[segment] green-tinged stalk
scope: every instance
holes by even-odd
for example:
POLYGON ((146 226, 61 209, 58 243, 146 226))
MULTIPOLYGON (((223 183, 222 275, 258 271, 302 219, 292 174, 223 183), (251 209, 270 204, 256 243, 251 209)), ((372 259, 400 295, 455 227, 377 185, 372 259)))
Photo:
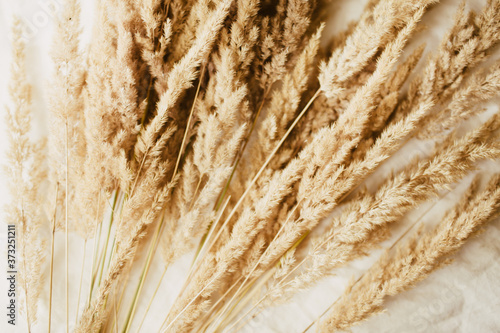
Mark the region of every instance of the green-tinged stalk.
POLYGON ((111 234, 111 230, 113 225, 115 210, 117 202, 119 190, 115 190, 115 193, 111 210, 109 223, 108 230, 104 247, 101 254, 102 255, 102 259, 99 264, 100 265, 97 282, 97 286, 100 286, 104 269, 104 267, 106 259, 106 254, 108 250, 109 241, 111 234))
POLYGON ((144 313, 140 323, 137 329, 136 333, 139 333, 142 326, 148 313, 155 298, 163 280, 168 268, 168 265, 166 265, 163 271, 158 284, 157 285, 153 294, 144 313))
POLYGON ((87 248, 87 239, 85 239, 84 244, 84 250, 82 262, 80 278, 78 294, 76 311, 75 320, 76 323, 78 320, 79 313, 79 309, 81 294, 82 284, 84 272, 86 258, 87 248))
MULTIPOLYGON (((146 261, 146 265, 143 268, 139 282, 139 284, 135 291, 133 299, 128 313, 125 322, 125 326, 122 332, 127 333, 130 329, 132 323, 140 296, 146 279, 147 274, 149 271, 152 259, 157 248, 158 242, 158 236, 161 230, 162 225, 159 221, 157 227, 153 236, 153 240, 149 249, 146 261)), ((164 217, 159 220, 163 221, 164 217)))
MULTIPOLYGON (((101 236, 102 228, 102 221, 99 221, 98 224, 94 230, 94 246, 91 264, 90 277, 89 282, 90 280, 90 286, 87 301, 88 306, 90 306, 91 302, 94 284, 95 279, 94 278, 94 273, 96 268, 97 262, 96 263, 97 253, 99 248, 101 236)), ((98 213, 100 209, 101 196, 101 192, 99 192, 97 209, 95 221, 97 225, 97 219, 98 213)))

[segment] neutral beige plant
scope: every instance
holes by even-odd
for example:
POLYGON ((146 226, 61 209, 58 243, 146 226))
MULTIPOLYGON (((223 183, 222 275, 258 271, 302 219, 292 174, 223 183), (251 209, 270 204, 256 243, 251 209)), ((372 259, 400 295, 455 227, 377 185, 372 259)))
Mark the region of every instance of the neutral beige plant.
MULTIPOLYGON (((79 1, 67 0, 56 18, 52 51, 53 71, 47 90, 49 128, 48 146, 30 137, 31 99, 21 21, 15 19, 9 107, 7 121, 10 144, 7 161, 12 194, 6 222, 18 225, 21 299, 29 331, 68 331, 73 324, 76 332, 212 332, 237 331, 266 308, 288 301, 298 292, 306 290, 337 269, 375 250, 405 215, 460 181, 487 160, 498 162, 500 151, 498 110, 484 114, 483 107, 500 93, 500 62, 493 61, 500 38, 500 0, 491 0, 476 14, 461 2, 453 23, 435 51, 411 43, 429 9, 440 4, 435 0, 369 0, 359 19, 338 34, 327 39, 330 1, 277 0, 98 0, 90 45, 83 45, 79 1), (365 181, 411 140, 435 146, 430 156, 418 156, 367 190, 365 181), (172 264, 188 254, 193 260, 170 309, 158 305, 172 264), (73 234, 84 241, 80 267, 68 264, 77 256, 68 245, 73 234), (54 308, 64 305, 65 322, 53 321, 54 308), (64 301, 54 302, 53 288, 64 284, 64 301), (48 318, 37 318, 37 305, 47 301, 48 318), (64 263, 55 252, 57 244, 64 244, 64 263), (69 280, 70 269, 78 269, 78 281, 69 280), (160 320, 151 317, 153 311, 162 315, 160 320), (77 313, 69 313, 74 303, 77 313), (63 275, 53 274, 58 267, 63 275)), ((448 255, 458 250, 477 228, 495 215, 499 203, 498 176, 482 192, 474 188, 434 231, 401 241, 398 252, 389 251, 332 306, 326 317, 316 320, 324 331, 345 329, 380 310, 386 297, 407 289, 445 262, 448 255)))

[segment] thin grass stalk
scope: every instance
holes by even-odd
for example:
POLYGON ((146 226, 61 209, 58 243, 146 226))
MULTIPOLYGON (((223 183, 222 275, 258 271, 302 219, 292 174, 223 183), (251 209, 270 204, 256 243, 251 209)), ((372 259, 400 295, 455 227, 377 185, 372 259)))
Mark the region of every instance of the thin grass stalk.
MULTIPOLYGON (((307 261, 308 257, 305 257, 289 272, 282 278, 274 288, 278 287, 279 286, 292 274, 299 268, 307 261)), ((231 324, 231 328, 233 327, 245 317, 249 314, 258 306, 269 296, 269 292, 268 292, 263 296, 261 298, 258 302, 232 325, 231 324)), ((292 246, 290 250, 294 249, 309 235, 310 231, 309 232, 305 234, 292 246)), ((324 245, 330 238, 330 237, 324 241, 319 245, 320 247, 324 245)), ((333 234, 332 237, 335 235, 337 234, 333 234)))
MULTIPOLYGON (((247 296, 247 300, 244 300, 241 304, 242 307, 249 303, 251 301, 251 297, 255 293, 267 282, 274 272, 274 268, 273 268, 266 273, 259 283, 255 287, 250 295, 250 296, 247 296)), ((232 316, 228 318, 228 323, 229 325, 234 318, 234 317, 238 315, 238 311, 234 312, 233 312, 232 316)), ((243 324, 237 327, 236 332, 239 332, 241 328, 245 326, 247 322, 253 318, 248 318, 243 324)), ((229 332, 235 325, 236 327, 236 323, 234 324, 229 326, 226 330, 226 332, 229 332)), ((254 317, 259 314, 262 310, 262 309, 254 315, 254 317)))
MULTIPOLYGON (((178 170, 185 146, 187 139, 188 134, 191 124, 194 111, 199 94, 201 86, 202 81, 204 76, 206 63, 204 63, 202 67, 200 76, 196 91, 190 111, 190 112, 186 126, 178 155, 176 161, 175 167, 171 178, 171 182, 173 182, 177 174, 178 170)), ((201 183, 202 180, 200 176, 195 195, 201 183)), ((164 220, 162 218, 160 225, 160 229, 163 226, 164 220)), ((191 203, 191 207, 195 200, 194 196, 191 203)), ((155 238, 156 241, 159 236, 158 234, 155 238)), ((147 154, 143 157, 145 158, 147 154)), ((143 161, 144 164, 144 158, 143 161)))
MULTIPOLYGON (((123 210, 125 203, 130 195, 124 194, 123 196, 123 200, 119 200, 120 212, 120 218, 116 226, 110 253, 109 258, 107 261, 106 269, 107 273, 109 271, 109 267, 116 253, 118 244, 117 241, 118 231, 122 222, 123 214, 123 210)), ((120 309, 128 281, 130 274, 127 274, 125 282, 123 284, 123 288, 121 292, 117 307, 120 309)), ((107 305, 108 299, 109 294, 104 298, 103 308, 105 309, 107 305)), ((108 238, 110 232, 108 230, 108 238)), ((112 288, 116 291, 116 287, 112 288)), ((101 269, 101 276, 103 272, 101 269)), ((103 262, 106 262, 105 258, 103 262)), ((106 252, 103 253, 106 255, 106 252)), ((110 229, 111 231, 111 224, 110 229)), ((113 210, 114 213, 114 207, 113 210)), ((100 282, 99 285, 100 287, 100 282)))
MULTIPOLYGON (((92 263, 90 273, 90 280, 89 278, 90 284, 89 293, 87 301, 87 304, 90 305, 91 301, 94 283, 94 273, 96 266, 96 259, 98 250, 100 243, 101 234, 102 228, 102 221, 99 221, 99 227, 96 226, 95 230, 94 231, 94 248, 92 258, 92 263)), ((100 211, 101 192, 100 191, 98 197, 98 201, 97 212, 100 211)), ((97 213, 96 214, 95 220, 97 224, 97 219, 98 213, 97 213)))
MULTIPOLYGON (((340 297, 336 300, 319 316, 307 327, 306 328, 302 333, 305 333, 317 323, 322 317, 328 313, 331 309, 340 299, 340 297)), ((359 282, 363 276, 362 274, 354 283, 353 286, 359 282)), ((411 228, 407 230, 409 231, 411 228)), ((393 245, 395 245, 394 243, 393 245)))
MULTIPOLYGON (((147 265, 147 267, 144 265, 139 282, 139 284, 134 295, 134 301, 131 306, 127 315, 127 320, 129 320, 128 316, 130 316, 130 312, 134 306, 134 312, 130 318, 130 324, 127 323, 128 326, 130 326, 133 319, 133 316, 135 312, 135 308, 139 299, 139 296, 146 278, 146 276, 149 270, 150 265, 147 265)), ((118 310, 120 310, 128 281, 130 274, 127 274, 126 280, 124 284, 123 288, 120 294, 120 298, 118 301, 118 310)), ((153 257, 156 252, 157 247, 158 243, 156 243, 153 247, 149 249, 148 258, 153 257), (151 253, 150 251, 154 251, 151 253)), ((154 231, 161 234, 162 230, 162 225, 158 222, 158 228, 154 231)), ((164 217, 163 215, 160 221, 163 221, 164 217)), ((150 258, 148 262, 152 261, 150 258)))
POLYGON ((77 322, 78 318, 80 301, 81 297, 82 282, 83 280, 84 270, 85 266, 84 265, 86 260, 87 246, 87 239, 85 239, 84 244, 84 252, 82 262, 80 278, 78 295, 77 302, 76 313, 75 318, 75 322, 77 322))
MULTIPOLYGON (((262 298, 253 306, 242 316, 236 321, 227 329, 228 331, 238 324, 241 320, 250 314, 263 300, 262 298)), ((261 283, 265 283, 272 275, 274 272, 274 268, 265 273, 268 275, 264 275, 264 276, 261 283)))
MULTIPOLYGON (((241 295, 235 304, 227 311, 223 309, 218 316, 214 321, 216 323, 219 319, 219 324, 215 327, 214 332, 216 332, 220 329, 225 325, 226 321, 230 321, 233 315, 239 313, 239 311, 233 311, 238 308, 242 309, 248 304, 256 292, 258 292, 258 288, 253 288, 252 290, 253 284, 259 278, 255 277, 251 282, 243 291, 241 295)), ((266 280, 264 279, 261 283, 265 283, 266 280)))
MULTIPOLYGON (((169 266, 168 264, 167 264, 164 269, 159 280, 159 281, 156 286, 155 290, 148 303, 148 305, 143 315, 140 323, 136 332, 139 333, 140 330, 142 326, 149 311, 154 300, 161 285, 165 275, 169 266)), ((163 230, 160 230, 160 234, 162 231, 163 230)))
MULTIPOLYGON (((112 244, 110 253, 109 258, 108 260, 105 260, 107 262, 106 269, 104 270, 108 271, 110 263, 112 260, 116 250, 116 231, 115 233, 112 244)), ((104 310, 106 308, 107 304, 108 297, 107 296, 103 306, 104 310)), ((123 289, 122 294, 123 296, 125 288, 123 289)), ((124 288, 126 284, 125 282, 124 286, 124 288)), ((122 298, 121 296, 120 299, 122 298)), ((104 258, 106 259, 106 257, 104 258)), ((128 276, 127 277, 128 279, 128 276)))
MULTIPOLYGON (((225 297, 231 292, 233 288, 237 286, 240 281, 242 280, 243 276, 241 276, 237 281, 233 283, 219 299, 212 306, 207 312, 204 317, 202 317, 201 321, 208 317, 208 321, 204 323, 202 327, 202 331, 206 330, 213 322, 217 322, 224 314, 224 311, 226 311, 228 306, 234 299, 234 293, 231 302, 226 302, 224 307, 218 308, 219 304, 224 301, 225 297), (212 314, 215 310, 215 314, 213 316, 212 314)), ((257 280, 257 277, 252 279, 251 284, 257 280)), ((233 306, 231 310, 235 307, 233 306)))
POLYGON ((219 317, 221 310, 221 308, 218 309, 218 306, 232 290, 241 280, 244 277, 240 276, 240 278, 234 283, 226 291, 212 306, 201 319, 200 321, 203 322, 208 316, 209 320, 203 324, 203 325, 200 330, 205 331, 214 319, 212 318, 219 317), (215 311, 215 316, 211 314, 215 311))
POLYGON ((196 199, 198 195, 198 191, 200 190, 201 184, 203 180, 204 176, 204 174, 200 177, 194 192, 193 197, 191 201, 189 206, 189 210, 191 210, 193 207, 196 201, 196 199))
MULTIPOLYGON (((123 288, 120 293, 120 297, 118 300, 117 307, 117 309, 118 313, 121 309, 121 305, 125 294, 126 287, 128 283, 129 277, 130 279, 130 274, 127 274, 123 283, 123 288)), ((104 303, 104 309, 106 306, 107 302, 107 298, 106 296, 106 300, 104 303)), ((117 317, 116 317, 112 320, 115 321, 117 320, 117 317)), ((116 291, 116 287, 117 286, 113 287, 116 291)), ((113 323, 113 327, 115 325, 114 321, 113 323)))
POLYGON ((280 235, 284 228, 291 219, 290 218, 295 212, 298 206, 298 205, 299 204, 295 205, 291 212, 289 213, 287 218, 269 244, 264 252, 260 256, 258 260, 254 265, 251 270, 248 274, 245 279, 237 290, 226 304, 221 313, 221 314, 216 320, 220 318, 229 307, 230 305, 238 295, 239 292, 244 288, 246 283, 258 267, 261 261, 264 256, 268 251, 271 245, 277 238, 280 235))
POLYGON ((48 321, 48 332, 50 333, 51 331, 51 324, 52 304, 53 279, 54 257, 54 252, 55 234, 54 230, 52 230, 51 235, 51 252, 50 256, 51 256, 50 262, 49 285, 49 300, 48 321))
POLYGON ((56 191, 55 195, 53 215, 51 221, 51 247, 50 262, 49 285, 49 299, 48 322, 48 332, 50 333, 51 329, 51 325, 52 303, 53 278, 54 258, 55 232, 56 226, 57 201, 59 186, 57 183, 56 187, 56 191))
POLYGON ((96 262, 97 268, 92 277, 93 281, 92 282, 92 287, 94 287, 97 283, 101 269, 101 265, 104 258, 105 253, 104 252, 103 253, 104 249, 103 247, 99 252, 99 257, 98 257, 96 262))
MULTIPOLYGON (((108 231, 106 235, 106 241, 103 248, 101 249, 98 261, 97 262, 97 269, 93 278, 92 284, 91 295, 96 282, 98 287, 100 286, 102 275, 104 271, 104 267, 106 260, 106 256, 108 251, 109 241, 110 236, 114 219, 115 209, 117 204, 119 200, 119 195, 121 194, 117 188, 113 197, 113 202, 110 206, 110 215, 108 227, 108 231)), ((102 224, 101 222, 99 234, 99 240, 101 235, 102 224)), ((89 305, 90 307, 90 302, 89 305)))
POLYGON ((108 248, 110 236, 114 218, 115 210, 117 202, 118 196, 118 190, 115 190, 115 193, 111 210, 111 212, 108 230, 104 247, 102 251, 102 261, 100 264, 101 268, 100 266, 99 276, 97 282, 97 286, 100 286, 104 269, 104 265, 106 260, 106 255, 108 248))
MULTIPOLYGON (((124 194, 123 196, 123 200, 118 200, 118 204, 120 208, 120 219, 119 219, 115 228, 115 232, 113 236, 113 244, 112 242, 109 258, 107 261, 106 270, 107 272, 109 269, 109 267, 116 253, 118 244, 117 240, 118 232, 122 223, 124 205, 128 198, 128 194, 124 194)), ((124 291, 123 289, 119 302, 119 306, 120 308, 122 298, 123 296, 124 291)), ((126 284, 125 282, 124 287, 125 289, 126 284)))
POLYGON ((175 322, 189 307, 205 290, 208 286, 218 278, 220 274, 216 274, 218 275, 215 275, 195 297, 179 312, 167 326, 163 331, 162 328, 164 327, 167 322, 168 317, 164 320, 160 328, 160 332, 166 332, 175 322))
MULTIPOLYGON (((291 251, 298 247, 303 240, 309 235, 310 231, 308 231, 300 238, 296 241, 293 245, 283 256, 290 251, 291 251)), ((270 270, 264 276, 261 280, 260 285, 264 284, 269 279, 279 263, 279 262, 270 270)), ((266 293, 244 316, 248 315, 252 311, 267 298, 268 294, 266 293)), ((228 313, 224 315, 225 318, 229 318, 232 320, 233 317, 238 314, 234 314, 231 318, 230 314, 233 309, 238 305, 236 303, 228 313)), ((288 277, 294 271, 292 271, 283 278, 280 283, 288 277)), ((242 318, 240 318, 235 324, 231 325, 231 328, 235 326, 242 318)), ((254 277, 251 283, 252 285, 255 280, 260 277, 254 277)), ((217 320, 224 314, 219 313, 217 320)), ((245 300, 245 304, 249 302, 250 300, 246 301, 245 300)), ((299 265, 303 264, 304 259, 299 265)), ((237 281, 233 286, 239 282, 237 281)), ((251 286, 248 287, 251 288, 251 286)))
POLYGON ((69 153, 68 130, 68 121, 66 117, 65 128, 65 150, 66 166, 65 170, 66 174, 65 181, 66 188, 65 191, 65 249, 66 271, 66 287, 65 285, 66 293, 66 331, 69 332, 69 249, 68 251, 69 237, 68 239, 69 230, 68 211, 69 199, 68 195, 69 189, 68 185, 69 183, 68 176, 69 178, 69 153))
MULTIPOLYGON (((26 313, 28 329, 28 332, 31 333, 31 326, 32 324, 30 319, 29 310, 29 301, 28 290, 26 282, 26 279, 24 279, 24 291, 26 303, 26 313)), ((26 267, 26 260, 23 260, 23 268, 24 272, 27 272, 26 267)), ((25 244, 23 241, 22 246, 21 253, 25 253, 25 244)), ((25 221, 24 214, 24 209, 22 209, 21 217, 23 221, 25 221)))
POLYGON ((188 119, 181 144, 179 154, 178 154, 171 181, 173 181, 177 173, 186 143, 193 116, 196 103, 200 90, 205 71, 205 63, 204 63, 201 69, 200 77, 199 80, 194 98, 190 111, 188 119))
POLYGON ((116 284, 114 287, 115 290, 113 294, 113 298, 114 318, 114 329, 115 333, 119 332, 118 331, 118 313, 116 299, 116 284))
POLYGON ((147 155, 148 156, 150 149, 150 147, 149 146, 146 150, 142 159, 133 184, 129 193, 130 193, 129 196, 130 198, 133 194, 143 168, 146 160, 147 155))
POLYGON ((79 323, 78 332, 86 332, 89 330, 96 331, 102 328, 103 320, 105 319, 102 311, 112 287, 116 284, 117 278, 122 274, 130 260, 131 256, 135 255, 135 251, 140 240, 144 237, 147 226, 154 222, 157 218, 168 197, 168 195, 172 189, 173 184, 169 184, 162 187, 159 194, 155 195, 153 204, 144 215, 139 222, 135 224, 131 232, 132 236, 125 240, 125 244, 120 245, 117 255, 118 260, 114 260, 108 271, 103 283, 100 287, 95 300, 90 309, 84 313, 79 323))
POLYGON ((148 313, 153 302, 160 287, 168 268, 168 265, 166 265, 163 271, 158 284, 157 285, 153 294, 144 313, 141 321, 136 332, 137 333, 139 333, 142 326, 148 313))
MULTIPOLYGON (((297 248, 304 239, 306 239, 310 232, 311 231, 308 231, 300 238, 296 241, 293 245, 285 254, 297 248)), ((279 260, 276 265, 270 270, 268 270, 267 275, 264 275, 264 278, 261 278, 260 286, 262 286, 272 275, 272 274, 277 267, 278 263, 279 264, 279 260)), ((265 300, 265 299, 268 295, 267 294, 259 300, 257 304, 252 307, 249 312, 246 313, 245 316, 249 314, 257 306, 265 300)), ((237 305, 236 303, 229 312, 228 314, 225 314, 225 318, 230 318, 232 321, 232 318, 237 315, 237 313, 232 315, 232 317, 230 316, 231 312, 237 305)), ((254 280, 252 280, 251 284, 255 283, 253 281, 259 278, 255 276, 254 280)), ((286 276, 285 276, 281 282, 288 276, 292 273, 290 273, 286 276)), ((251 300, 248 300, 244 302, 246 304, 251 300)), ((235 324, 231 326, 231 327, 235 326, 236 322, 235 324)), ((299 265, 303 263, 302 261, 299 265)), ((242 318, 240 318, 239 322, 242 318)), ((250 285, 249 288, 251 287, 250 285)))
POLYGON ((138 287, 136 289, 133 300, 125 321, 125 326, 123 332, 128 332, 132 323, 135 313, 137 306, 138 300, 145 282, 147 274, 149 270, 152 258, 157 247, 158 241, 158 236, 162 227, 162 223, 158 223, 158 225, 155 231, 151 245, 149 249, 147 258, 145 266, 143 268, 140 279, 138 287))

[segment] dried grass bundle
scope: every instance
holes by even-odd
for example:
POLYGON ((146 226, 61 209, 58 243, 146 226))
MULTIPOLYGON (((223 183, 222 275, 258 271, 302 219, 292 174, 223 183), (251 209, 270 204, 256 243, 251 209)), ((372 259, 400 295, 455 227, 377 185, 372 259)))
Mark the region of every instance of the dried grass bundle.
MULTIPOLYGON (((488 61, 500 39, 500 0, 489 1, 481 12, 466 11, 465 3, 460 5, 453 25, 435 52, 426 57, 424 44, 415 48, 405 59, 401 58, 429 7, 439 6, 435 0, 370 0, 359 19, 325 42, 329 1, 188 0, 98 0, 90 45, 81 44, 80 4, 75 0, 67 0, 57 18, 52 55, 54 70, 48 91, 50 128, 48 154, 30 139, 30 98, 19 22, 15 23, 14 54, 11 95, 13 102, 8 117, 11 148, 8 159, 13 203, 9 209, 9 222, 19 225, 23 288, 29 329, 36 323, 36 305, 45 282, 39 278, 45 264, 50 266, 48 331, 52 330, 52 289, 64 284, 67 332, 70 326, 69 308, 76 298, 76 332, 128 331, 217 332, 235 330, 257 311, 291 298, 297 291, 306 289, 337 268, 371 251, 391 236, 391 229, 405 214, 468 174, 481 160, 499 158, 498 113, 460 137, 461 127, 483 111, 478 105, 494 99, 500 90, 499 63, 488 61), (435 142, 436 149, 428 158, 417 158, 368 190, 360 190, 366 179, 409 141, 435 142), (161 308, 162 319, 153 321, 148 312, 155 309, 167 270, 182 257, 194 253, 194 258, 186 278, 169 312, 161 308), (69 260, 78 255, 70 251, 69 236, 74 233, 84 241, 84 251, 77 296, 70 293, 69 260), (65 233, 65 282, 60 284, 53 267, 59 265, 54 252, 61 233, 65 233), (50 232, 50 262, 41 260, 46 254, 41 229, 50 232), (417 64, 422 57, 428 58, 422 70, 417 64), (153 269, 161 274, 160 280, 153 280, 153 269), (87 243, 93 251, 87 256, 87 243)), ((407 287, 396 275, 404 271, 409 252, 401 250, 397 256, 388 256, 337 305, 350 316, 340 318, 337 311, 324 323, 325 329, 348 327, 380 307, 385 296, 407 287), (385 284, 392 273, 387 292, 379 288, 369 295, 364 288, 385 284)), ((424 241, 412 247, 424 267, 409 282, 430 273, 442 253, 457 249, 477 224, 462 239, 449 236, 455 226, 447 222, 424 241), (446 245, 430 239, 446 233, 446 245)), ((490 209, 497 194, 498 181, 447 218, 471 226, 467 213, 485 221, 478 209, 490 209)))

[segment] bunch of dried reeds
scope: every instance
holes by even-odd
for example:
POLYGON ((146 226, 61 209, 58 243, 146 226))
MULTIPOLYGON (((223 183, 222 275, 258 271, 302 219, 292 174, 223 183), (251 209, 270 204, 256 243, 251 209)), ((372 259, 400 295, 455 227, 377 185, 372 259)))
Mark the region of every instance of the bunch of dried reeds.
MULTIPOLYGON (((81 44, 80 6, 76 0, 66 0, 56 24, 52 54, 54 72, 48 92, 50 125, 47 145, 30 139, 30 87, 26 75, 22 22, 14 22, 14 56, 8 124, 11 141, 8 166, 12 185, 8 222, 18 225, 21 262, 19 269, 28 328, 52 329, 53 283, 65 284, 65 322, 56 326, 81 332, 119 331, 202 332, 236 331, 263 309, 288 300, 297 292, 308 288, 335 270, 368 253, 390 238, 391 228, 409 212, 467 176, 482 160, 500 158, 500 113, 463 135, 461 124, 483 112, 478 106, 500 93, 500 63, 489 61, 500 38, 500 0, 490 0, 481 12, 468 11, 461 3, 453 24, 437 50, 430 52, 421 70, 417 66, 426 47, 418 46, 405 58, 401 57, 427 10, 438 0, 370 0, 359 19, 330 40, 323 36, 329 0, 189 0, 99 0, 92 41, 85 49, 81 44), (369 190, 364 189, 364 181, 408 142, 420 140, 436 144, 431 156, 416 158, 369 190), (153 309, 168 268, 188 252, 195 255, 190 269, 170 310, 153 309), (70 233, 77 233, 85 243, 77 295, 69 292, 70 233), (48 301, 48 321, 37 320, 37 304, 48 301), (65 262, 54 260, 57 241, 65 244, 65 262), (54 276, 54 265, 64 266, 65 276, 54 276), (153 280, 150 271, 159 267, 161 279, 153 280), (69 313, 70 303, 76 303, 76 319, 69 313), (153 311, 164 316, 158 321, 147 316, 153 311), (46 264, 50 273, 48 279, 41 279, 46 264), (44 239, 42 229, 48 230, 49 239, 44 239)), ((388 253, 337 301, 320 327, 326 332, 347 328, 381 309, 385 297, 400 292, 430 274, 476 230, 495 215, 500 205, 498 176, 480 193, 475 186, 435 230, 414 237, 395 254, 388 253)))

